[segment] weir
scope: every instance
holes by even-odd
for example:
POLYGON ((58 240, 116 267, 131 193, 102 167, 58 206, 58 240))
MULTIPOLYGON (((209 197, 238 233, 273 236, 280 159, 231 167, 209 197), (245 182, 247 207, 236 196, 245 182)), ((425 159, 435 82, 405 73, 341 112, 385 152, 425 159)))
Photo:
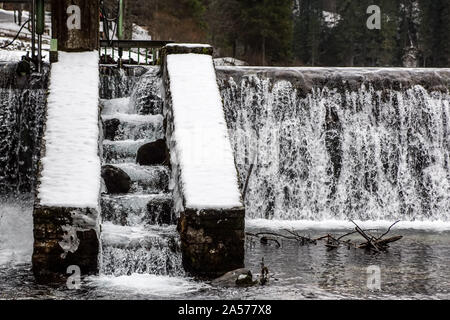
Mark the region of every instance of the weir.
POLYGON ((448 221, 450 204, 450 69, 274 68, 244 67, 214 67, 210 45, 170 44, 163 48, 161 66, 99 65, 96 39, 90 37, 98 22, 90 9, 97 6, 96 0, 58 1, 52 12, 59 18, 54 23, 59 46, 59 62, 52 65, 46 108, 45 103, 49 71, 45 66, 43 75, 24 75, 16 65, 4 65, 1 90, 2 107, 1 147, 0 192, 34 190, 36 171, 39 175, 34 210, 34 237, 33 270, 39 282, 66 281, 68 266, 79 266, 82 275, 95 274, 122 276, 138 273, 213 278, 244 265, 244 240, 245 218, 293 220, 369 220, 448 221), (66 6, 75 2, 87 15, 81 31, 68 30, 63 23, 67 17, 66 6), (241 193, 248 179, 244 205, 241 193))
POLYGON ((448 221, 450 204, 450 95, 450 69, 304 68, 218 67, 217 71, 228 125, 240 176, 246 179, 251 163, 255 163, 245 201, 247 218, 293 220, 359 220, 448 221))

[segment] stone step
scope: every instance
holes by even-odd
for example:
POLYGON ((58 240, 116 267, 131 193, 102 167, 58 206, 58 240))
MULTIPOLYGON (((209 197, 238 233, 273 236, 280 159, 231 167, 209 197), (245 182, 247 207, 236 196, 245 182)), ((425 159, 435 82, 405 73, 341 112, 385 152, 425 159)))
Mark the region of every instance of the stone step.
POLYGON ((163 193, 161 194, 138 194, 110 195, 104 194, 101 198, 102 217, 104 221, 112 222, 116 224, 126 226, 149 225, 168 225, 176 223, 176 219, 172 211, 172 195, 168 193, 163 193))
POLYGON ((181 261, 180 244, 179 237, 175 226, 161 227, 125 226, 121 226, 110 223, 104 223, 102 226, 102 273, 115 276, 128 275, 133 273, 165 275, 184 275, 181 261))
POLYGON ((140 139, 142 140, 123 140, 119 141, 103 140, 103 159, 105 163, 115 164, 120 163, 135 163, 138 149, 143 145, 147 143, 153 142, 153 140, 140 139))
POLYGON ((169 191, 170 170, 168 166, 161 165, 153 166, 142 166, 138 164, 134 163, 120 163, 112 165, 124 171, 130 178, 132 182, 131 188, 129 193, 147 193, 151 194, 156 193, 164 193, 169 191))
POLYGON ((162 115, 147 115, 125 114, 115 113, 117 114, 106 115, 102 116, 103 124, 103 133, 106 140, 118 141, 119 140, 148 140, 155 141, 164 137, 163 126, 163 121, 164 119, 162 115))

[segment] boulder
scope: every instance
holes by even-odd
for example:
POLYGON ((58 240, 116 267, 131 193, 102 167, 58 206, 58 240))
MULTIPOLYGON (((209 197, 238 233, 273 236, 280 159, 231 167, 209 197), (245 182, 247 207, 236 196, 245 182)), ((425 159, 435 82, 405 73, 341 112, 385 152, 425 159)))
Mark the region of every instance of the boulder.
POLYGON ((109 194, 113 194, 128 193, 131 187, 131 180, 127 173, 121 169, 110 165, 103 166, 101 171, 101 175, 105 183, 106 189, 109 194))
POLYGON ((253 276, 250 270, 245 268, 240 268, 229 272, 220 277, 213 280, 211 284, 218 286, 227 287, 247 287, 256 285, 258 282, 257 280, 253 281, 253 276))
POLYGON ((103 130, 104 138, 108 140, 114 140, 118 132, 120 124, 120 120, 113 118, 115 119, 110 119, 103 122, 103 130))
POLYGON ((146 144, 140 147, 137 154, 136 162, 141 165, 169 165, 170 161, 170 157, 168 148, 167 148, 165 140, 159 138, 159 140, 146 144))

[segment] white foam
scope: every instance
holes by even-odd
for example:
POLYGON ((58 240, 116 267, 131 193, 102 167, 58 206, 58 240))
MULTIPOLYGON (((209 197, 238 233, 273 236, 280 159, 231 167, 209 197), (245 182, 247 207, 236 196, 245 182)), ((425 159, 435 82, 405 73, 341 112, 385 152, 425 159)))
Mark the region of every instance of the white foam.
POLYGON ((0 265, 7 264, 13 265, 19 263, 26 263, 31 262, 31 258, 33 247, 33 225, 32 210, 33 206, 31 201, 22 201, 8 200, 5 202, 0 202, 0 265))
POLYGON ((145 115, 129 114, 119 113, 115 113, 113 114, 103 115, 102 118, 104 120, 118 119, 122 122, 125 122, 131 124, 135 124, 137 125, 151 123, 158 124, 162 124, 163 122, 163 116, 161 115, 145 115))
POLYGON ((121 276, 117 277, 104 275, 96 277, 89 277, 87 280, 95 285, 107 287, 111 290, 134 291, 132 292, 138 291, 142 294, 149 294, 161 297, 171 298, 175 296, 192 292, 196 292, 209 286, 204 283, 192 281, 192 279, 181 277, 160 276, 148 274, 133 274, 129 276, 121 276))
POLYGON ((102 115, 110 115, 119 113, 130 114, 134 113, 134 111, 133 107, 130 102, 130 98, 128 97, 124 97, 126 98, 119 98, 107 100, 102 100, 102 104, 103 106, 102 111, 102 115))

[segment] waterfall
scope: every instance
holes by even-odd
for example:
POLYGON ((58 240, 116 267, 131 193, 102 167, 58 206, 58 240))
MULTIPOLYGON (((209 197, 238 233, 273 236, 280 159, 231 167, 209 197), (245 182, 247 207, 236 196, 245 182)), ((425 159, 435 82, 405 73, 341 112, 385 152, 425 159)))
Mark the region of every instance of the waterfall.
POLYGON ((100 65, 100 97, 103 99, 113 99, 125 97, 130 95, 136 83, 140 81, 140 77, 147 72, 147 68, 138 66, 128 66, 123 68, 119 68, 109 65, 100 65))
POLYGON ((48 77, 48 67, 44 67, 44 74, 21 75, 16 72, 17 66, 16 62, 0 66, 0 100, 1 104, 0 113, 0 194, 29 192, 34 190, 38 163, 40 154, 41 141, 43 134, 48 77))
POLYGON ((164 138, 162 107, 162 100, 160 92, 161 80, 158 66, 148 66, 141 69, 130 67, 134 71, 147 71, 138 78, 136 74, 128 76, 129 70, 103 67, 100 93, 103 100, 102 117, 104 130, 103 149, 103 164, 121 171, 130 181, 130 190, 120 194, 108 193, 106 187, 101 197, 102 219, 102 275, 119 277, 140 274, 167 276, 181 276, 185 274, 182 267, 179 237, 171 210, 172 197, 169 188, 170 167, 163 165, 141 165, 136 162, 138 150, 144 145, 164 138), (125 84, 126 90, 112 91, 108 88, 119 88, 125 84), (112 83, 102 80, 109 79, 112 83), (128 88, 128 83, 134 83, 128 88))
POLYGON ((385 70, 384 75, 377 71, 363 70, 358 72, 354 71, 312 69, 294 70, 256 71, 244 68, 219 68, 218 73, 227 121, 242 185, 247 177, 250 164, 254 161, 256 165, 250 178, 245 201, 247 218, 298 220, 352 219, 369 220, 449 220, 450 196, 450 96, 448 90, 448 69, 440 75, 432 72, 425 73, 385 70), (424 82, 433 84, 426 88, 424 82))

